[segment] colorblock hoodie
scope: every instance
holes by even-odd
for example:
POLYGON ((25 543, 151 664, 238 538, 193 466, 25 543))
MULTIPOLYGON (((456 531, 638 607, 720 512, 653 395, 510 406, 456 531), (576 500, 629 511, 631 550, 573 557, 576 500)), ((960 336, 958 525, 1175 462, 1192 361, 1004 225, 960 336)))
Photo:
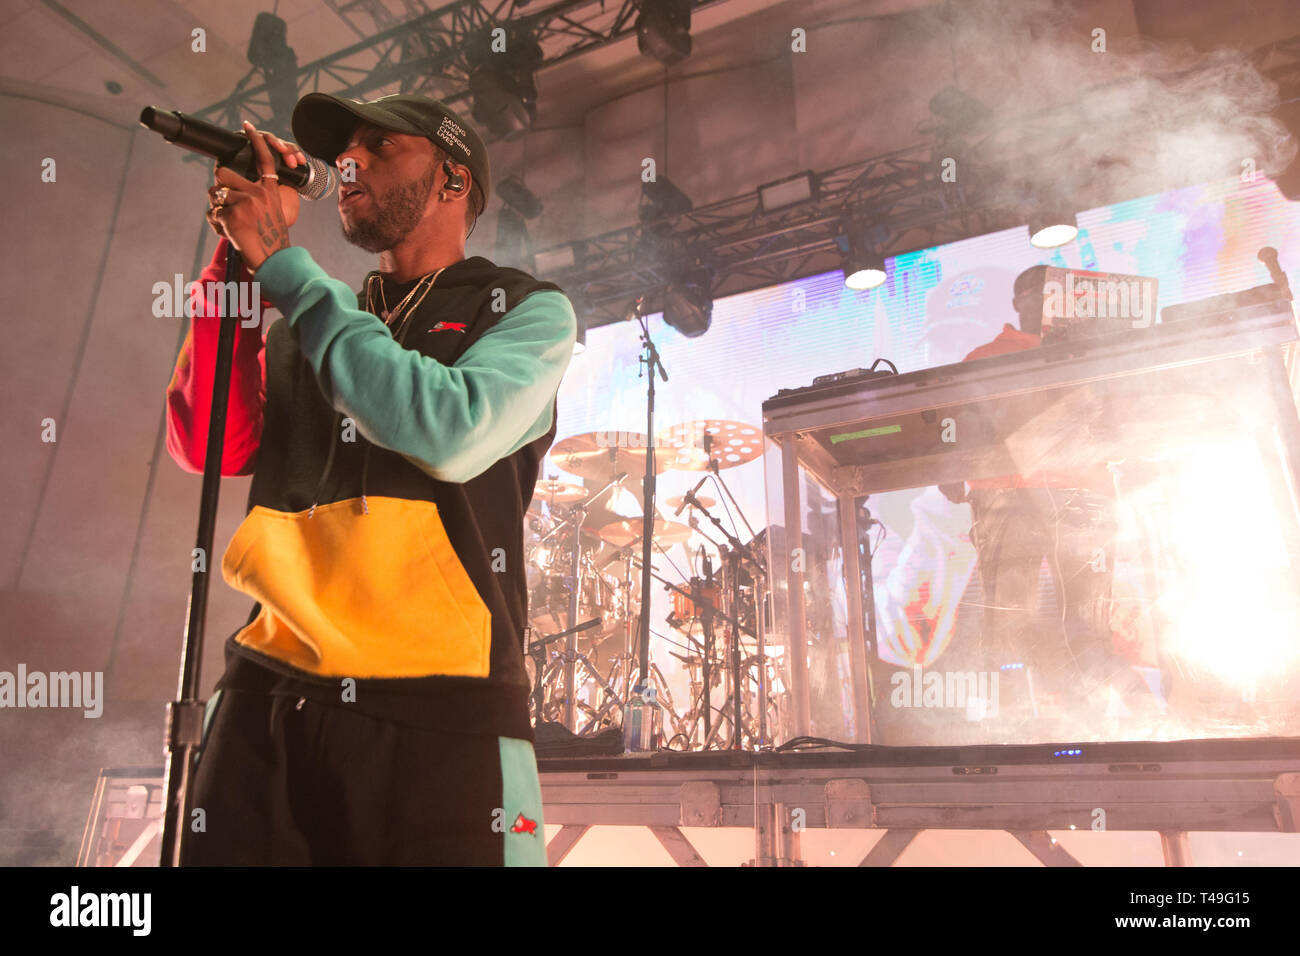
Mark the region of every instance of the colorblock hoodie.
MULTIPOLYGON (((255 599, 248 623, 228 639, 224 689, 294 694, 410 725, 532 739, 522 648, 527 611, 522 525, 543 458, 555 436, 556 393, 577 337, 573 308, 556 286, 476 256, 449 266, 393 329, 367 309, 366 287, 394 309, 418 282, 393 283, 371 272, 360 294, 324 273, 303 247, 289 247, 268 258, 255 273, 264 302, 283 313, 267 330, 238 328, 221 473, 253 475, 246 516, 225 551, 220 568, 227 583, 255 599)), ((228 242, 223 240, 195 290, 195 315, 167 391, 167 450, 184 469, 202 471, 218 329, 214 298, 224 275, 228 242)))

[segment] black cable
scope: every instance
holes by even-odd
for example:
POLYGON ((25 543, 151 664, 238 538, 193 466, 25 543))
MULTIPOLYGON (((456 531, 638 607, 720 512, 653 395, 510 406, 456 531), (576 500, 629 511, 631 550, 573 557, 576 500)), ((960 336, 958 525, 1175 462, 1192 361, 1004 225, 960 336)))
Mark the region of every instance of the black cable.
POLYGON ((827 738, 808 736, 801 736, 792 739, 776 748, 774 752, 779 753, 818 748, 836 748, 851 751, 855 751, 872 748, 872 745, 851 743, 831 740, 827 738))

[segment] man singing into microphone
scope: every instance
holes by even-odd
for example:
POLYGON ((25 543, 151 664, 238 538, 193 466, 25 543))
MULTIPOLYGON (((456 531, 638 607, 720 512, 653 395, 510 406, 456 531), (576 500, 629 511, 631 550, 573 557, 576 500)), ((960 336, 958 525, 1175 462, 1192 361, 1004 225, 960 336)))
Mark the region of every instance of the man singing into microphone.
MULTIPOLYGON (((352 864, 545 865, 544 833, 522 648, 526 609, 522 524, 542 459, 555 435, 555 396, 577 338, 574 311, 558 287, 479 257, 465 258, 465 239, 490 194, 490 170, 484 142, 468 124, 438 101, 401 93, 361 104, 313 92, 297 103, 291 125, 301 148, 340 169, 339 216, 346 240, 380 257, 359 293, 325 273, 291 237, 299 196, 275 179, 274 149, 290 167, 306 160, 296 147, 244 124, 258 158, 258 181, 218 168, 207 217, 222 239, 195 295, 211 296, 233 244, 265 300, 283 313, 266 334, 239 328, 221 473, 252 476, 247 513, 220 562, 225 581, 256 600, 247 624, 227 640, 227 663, 210 715, 189 807, 203 810, 204 828, 184 834, 186 864, 352 864)), ((202 470, 219 320, 195 317, 167 392, 168 450, 187 471, 202 470)))

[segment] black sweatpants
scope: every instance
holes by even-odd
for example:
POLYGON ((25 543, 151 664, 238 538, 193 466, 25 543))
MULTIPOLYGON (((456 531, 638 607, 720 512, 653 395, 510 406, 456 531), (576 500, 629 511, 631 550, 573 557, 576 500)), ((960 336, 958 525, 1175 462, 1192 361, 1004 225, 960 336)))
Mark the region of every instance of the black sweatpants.
POLYGON ((520 739, 410 728, 357 713, 345 704, 330 706, 297 697, 222 690, 198 761, 183 841, 184 865, 546 865, 541 798, 532 744, 520 739))

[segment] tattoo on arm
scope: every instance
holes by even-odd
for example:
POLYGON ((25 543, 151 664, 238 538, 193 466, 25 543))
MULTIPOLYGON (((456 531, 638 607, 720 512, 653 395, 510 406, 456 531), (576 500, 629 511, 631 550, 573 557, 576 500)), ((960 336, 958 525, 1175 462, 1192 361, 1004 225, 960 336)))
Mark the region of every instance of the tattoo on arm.
POLYGON ((290 246, 288 231, 282 213, 279 209, 275 209, 264 216, 258 223, 258 231, 264 257, 269 257, 274 253, 290 246))

